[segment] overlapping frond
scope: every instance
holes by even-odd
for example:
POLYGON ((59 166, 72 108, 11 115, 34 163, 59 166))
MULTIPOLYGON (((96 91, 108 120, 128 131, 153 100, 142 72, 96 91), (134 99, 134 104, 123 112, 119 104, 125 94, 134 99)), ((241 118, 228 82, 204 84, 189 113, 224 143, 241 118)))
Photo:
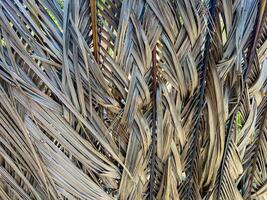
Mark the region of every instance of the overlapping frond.
POLYGON ((24 199, 52 200, 61 199, 136 199, 226 200, 233 199, 255 199, 264 200, 267 196, 266 144, 267 76, 267 4, 266 0, 163 0, 0 0, 0 199, 24 199))

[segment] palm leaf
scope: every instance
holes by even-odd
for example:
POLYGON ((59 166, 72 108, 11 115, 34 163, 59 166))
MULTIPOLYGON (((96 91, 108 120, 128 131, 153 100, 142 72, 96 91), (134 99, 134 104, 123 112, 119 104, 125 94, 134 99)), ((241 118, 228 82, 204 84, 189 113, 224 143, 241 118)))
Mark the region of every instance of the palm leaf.
POLYGON ((266 0, 247 1, 243 0, 198 1, 194 0, 47 0, 0 0, 0 198, 9 200, 18 199, 47 199, 51 200, 62 199, 184 199, 188 200, 213 199, 266 199, 266 146, 266 124, 267 46, 266 37, 267 9, 266 0))

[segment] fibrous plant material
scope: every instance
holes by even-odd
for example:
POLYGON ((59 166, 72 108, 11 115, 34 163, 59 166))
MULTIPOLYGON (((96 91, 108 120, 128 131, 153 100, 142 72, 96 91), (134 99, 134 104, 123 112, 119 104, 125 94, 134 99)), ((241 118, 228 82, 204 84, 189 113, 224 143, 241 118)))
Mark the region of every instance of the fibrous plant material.
POLYGON ((56 200, 60 199, 99 200, 117 199, 124 200, 160 199, 201 200, 267 200, 267 50, 267 0, 63 0, 0 0, 0 200, 56 200))

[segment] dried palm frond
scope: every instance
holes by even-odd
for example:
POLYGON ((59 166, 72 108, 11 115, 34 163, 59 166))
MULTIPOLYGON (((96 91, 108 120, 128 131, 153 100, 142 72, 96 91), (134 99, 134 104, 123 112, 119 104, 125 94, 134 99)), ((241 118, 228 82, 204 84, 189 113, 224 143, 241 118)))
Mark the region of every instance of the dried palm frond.
POLYGON ((83 199, 128 199, 235 200, 265 200, 267 196, 267 113, 267 39, 267 0, 69 0, 0 0, 0 198, 9 200, 24 199, 30 200, 83 199))

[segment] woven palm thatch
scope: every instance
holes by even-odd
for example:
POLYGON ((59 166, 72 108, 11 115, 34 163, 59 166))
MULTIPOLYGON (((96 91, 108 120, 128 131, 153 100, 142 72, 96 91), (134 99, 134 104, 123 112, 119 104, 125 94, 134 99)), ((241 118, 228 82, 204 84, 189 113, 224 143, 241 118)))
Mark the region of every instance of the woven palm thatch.
POLYGON ((130 200, 154 199, 207 200, 267 200, 267 194, 267 66, 267 7, 266 0, 64 0, 64 6, 53 0, 0 0, 0 199, 7 200, 90 200, 107 200, 111 199, 130 200))

